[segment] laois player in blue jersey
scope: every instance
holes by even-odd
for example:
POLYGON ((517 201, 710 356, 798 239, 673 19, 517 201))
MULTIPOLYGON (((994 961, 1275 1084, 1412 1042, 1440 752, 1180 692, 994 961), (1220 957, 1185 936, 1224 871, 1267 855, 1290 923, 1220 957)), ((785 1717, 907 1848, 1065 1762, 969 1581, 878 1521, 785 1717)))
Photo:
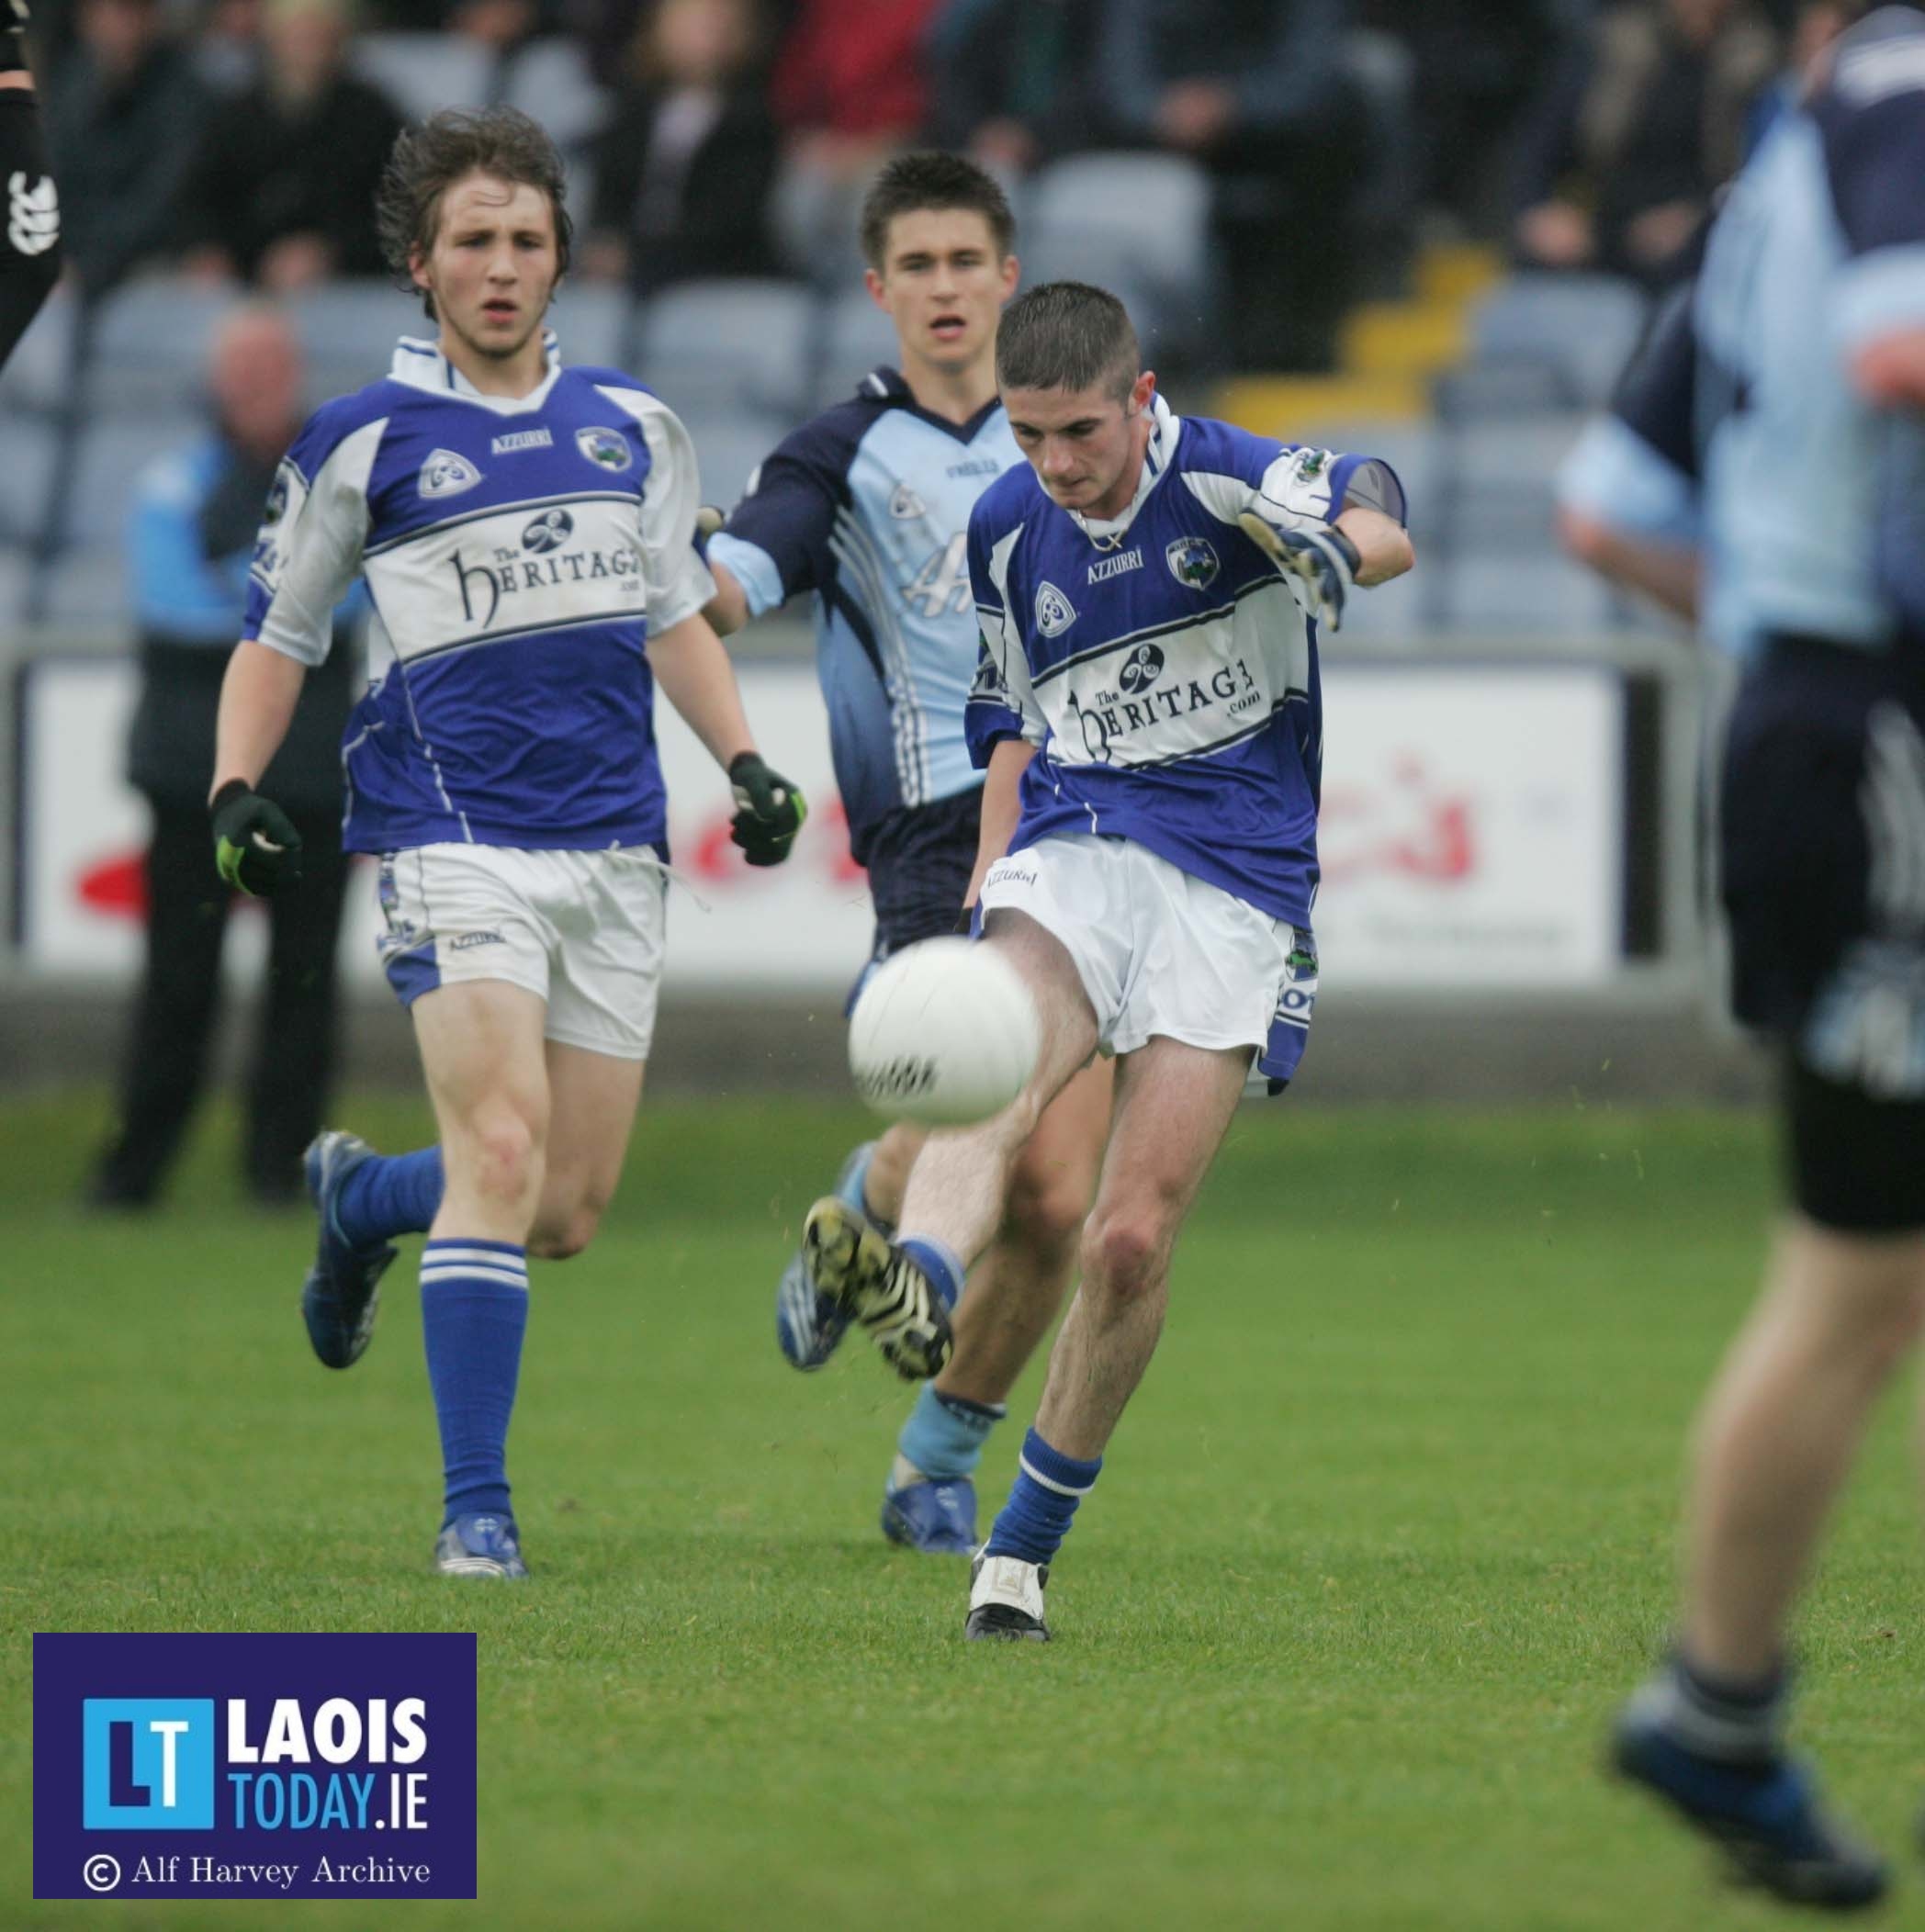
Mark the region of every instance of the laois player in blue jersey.
POLYGON ((437 1146, 387 1159, 339 1130, 319 1137, 306 1161, 321 1230, 302 1299, 310 1342, 324 1364, 344 1368, 366 1348, 394 1235, 422 1230, 422 1328, 444 1454, 444 1513, 434 1562, 445 1575, 524 1577, 504 1456, 527 1315, 527 1257, 564 1258, 587 1244, 619 1178, 650 1041, 665 939, 666 806, 651 719, 657 684, 727 773, 737 805, 733 835, 753 864, 785 859, 805 812, 801 796, 756 753, 726 655, 702 613, 715 589, 692 545, 700 491, 688 434, 662 402, 618 370, 563 366, 543 322, 568 255, 562 163, 549 138, 525 115, 500 108, 439 115, 398 140, 378 205, 389 261, 422 298, 436 340, 401 339, 388 376, 318 411, 283 463, 257 547, 247 623, 222 690, 212 806, 219 864, 242 890, 282 890, 298 878, 298 843, 284 814, 253 790, 284 733, 307 669, 327 650, 331 612, 352 579, 364 573, 387 650, 344 738, 345 848, 377 856, 385 969, 411 1017, 441 1137, 437 1146))
POLYGON ((1402 484, 1380 460, 1285 445, 1216 421, 1177 418, 1158 395, 1122 304, 1094 286, 1059 282, 1027 292, 1005 309, 996 348, 1000 393, 1025 464, 990 487, 969 521, 969 573, 984 643, 969 724, 973 756, 987 768, 978 897, 985 935, 1028 984, 1039 1010, 1043 1048, 1026 1093, 989 1123, 932 1137, 912 1171, 894 1240, 839 1197, 816 1203, 805 1230, 811 1282, 860 1321, 942 1333, 972 1263, 998 1224, 1015 1157, 1042 1110, 1097 1051, 1115 1056, 1115 1110, 1094 1205, 1081 1239, 1081 1286, 1054 1344, 1041 1408, 1022 1448, 1016 1484, 974 1568, 966 1634, 978 1638, 1043 1638, 1047 1571, 1160 1333, 1172 1245, 1252 1073, 1279 1087, 1299 1064, 1318 972, 1311 928, 1323 732, 1316 643, 1354 591, 1411 567, 1402 484))
MULTIPOLYGON (((969 895, 981 840, 982 775, 972 760, 963 724, 980 645, 965 557, 969 517, 983 493, 1023 461, 996 394, 994 355, 998 314, 1017 284, 1013 219, 1000 187, 967 160, 938 152, 903 155, 883 170, 866 198, 861 223, 870 295, 895 323, 901 366, 872 371, 849 400, 834 406, 779 444, 706 552, 719 593, 709 615, 724 634, 804 591, 814 596, 819 674, 854 857, 866 867, 876 916, 872 964, 917 941, 951 932, 969 895)), ((931 1553, 968 1554, 977 1543, 974 1472, 1017 1376, 1053 1320, 1068 1283, 1108 1126, 1111 1080, 1102 1063, 1079 1076, 1042 1115, 1016 1161, 1005 1214, 974 1266, 952 1356, 923 1388, 901 1432, 882 1501, 882 1527, 892 1541, 931 1553)), ((777 1286, 777 1334, 784 1356, 801 1369, 827 1362, 849 1325, 842 1306, 811 1287, 798 1253, 777 1286)), ((879 1224, 894 1222, 922 1134, 900 1124, 845 1160, 836 1191, 879 1224)), ((927 1376, 932 1365, 918 1356, 895 1363, 909 1376, 927 1376)))
MULTIPOLYGON (((1777 1045, 1787 1194, 1762 1294, 1708 1393, 1693 1438, 1681 1612, 1668 1658, 1626 1708, 1614 1738, 1616 1765, 1720 1845, 1740 1879, 1796 1903, 1842 1909, 1872 1904, 1888 1885, 1885 1863, 1829 1819, 1786 1741, 1791 1614, 1875 1399, 1915 1347, 1925 1312, 1925 10, 1891 5, 1852 26, 1825 49, 1805 89, 1736 183, 1712 230, 1694 292, 1636 367, 1615 406, 1616 465, 1576 466, 1566 480, 1566 511, 1600 565, 1653 588, 1690 525, 1665 509, 1694 513, 1703 530, 1703 580, 1694 600, 1705 635, 1740 667, 1718 784, 1719 874, 1729 934, 1735 1012, 1777 1045)), ((1821 11, 1846 20, 1863 9, 1835 2, 1821 11)))

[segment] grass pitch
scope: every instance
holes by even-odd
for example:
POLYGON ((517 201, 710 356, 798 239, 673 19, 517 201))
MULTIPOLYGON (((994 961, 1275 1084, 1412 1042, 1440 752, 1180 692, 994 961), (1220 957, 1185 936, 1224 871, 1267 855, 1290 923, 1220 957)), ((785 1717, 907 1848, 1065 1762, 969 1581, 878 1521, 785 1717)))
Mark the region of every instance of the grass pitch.
MULTIPOLYGON (((1771 1185, 1765 1131, 1749 1118, 1574 1108, 1535 1115, 1245 1109, 1177 1256, 1169 1331, 1052 1580, 1052 1646, 963 1646, 963 1566, 888 1550, 873 1521, 904 1393, 860 1342, 814 1378, 790 1372, 773 1348, 770 1292, 800 1215, 861 1122, 836 1106, 663 1106, 645 1113, 623 1198, 595 1249, 565 1267, 539 1267, 512 1461, 534 1585, 466 1588, 424 1573, 438 1508, 438 1456, 405 1253, 367 1359, 338 1376, 310 1359, 295 1303, 310 1239, 302 1218, 251 1215, 228 1192, 220 1131, 153 1219, 88 1219, 73 1205, 97 1110, 41 1101, 0 1112, 0 1359, 5 1370, 0 1925, 682 1927, 1286 1926, 1300 1932, 1628 1932, 1770 1926, 1781 1915, 1715 1885, 1705 1856, 1596 1771, 1603 1724, 1663 1631, 1683 1428, 1756 1278, 1771 1185), (480 1633, 479 1904, 31 1904, 28 1630, 414 1630, 480 1633)), ((1904 1846, 1925 1778, 1919 1559, 1900 1403, 1884 1413, 1807 1611, 1803 1739, 1823 1756, 1839 1803, 1900 1856, 1912 1918, 1925 1885, 1904 1846)), ((373 1100, 340 1111, 389 1147, 422 1136, 419 1110, 373 1100)), ((987 1520, 1013 1469, 1016 1422, 990 1444, 982 1483, 987 1520)))

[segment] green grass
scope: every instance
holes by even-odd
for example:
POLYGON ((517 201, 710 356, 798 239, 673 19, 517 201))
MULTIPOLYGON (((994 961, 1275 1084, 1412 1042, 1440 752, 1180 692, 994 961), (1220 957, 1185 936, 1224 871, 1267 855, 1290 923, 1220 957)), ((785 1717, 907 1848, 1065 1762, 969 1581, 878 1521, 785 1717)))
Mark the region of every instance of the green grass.
MULTIPOLYGON (((309 1359, 294 1306, 307 1230, 233 1203, 220 1134, 197 1156, 174 1208, 149 1221, 86 1219, 71 1205, 94 1122, 78 1102, 31 1102, 0 1111, 0 1361, 5 1366, 0 1926, 93 1923, 104 1908, 29 1903, 28 1630, 473 1629, 480 1634, 480 1904, 112 1907, 117 1925, 639 1927, 1287 1926, 1297 1932, 1762 1927, 1776 1915, 1715 1887, 1700 1852, 1596 1774, 1601 1727, 1664 1628, 1680 1446, 1690 1409, 1751 1290, 1763 1243, 1770 1156, 1759 1124, 1728 1116, 1245 1110, 1177 1255, 1169 1331, 1052 1583, 1052 1646, 963 1647, 962 1566, 888 1551, 872 1519, 903 1395, 863 1346, 804 1379, 772 1348, 769 1292, 799 1212, 860 1122, 833 1106, 663 1106, 644 1117, 623 1201, 589 1256, 540 1269, 513 1448, 519 1512, 537 1580, 522 1590, 455 1586, 422 1574, 438 1504, 436 1448, 405 1266, 365 1364, 332 1376, 309 1359)), ((1911 1486, 1897 1404, 1883 1415, 1805 1618, 1806 1738, 1825 1758, 1840 1803, 1896 1849, 1925 1783, 1925 1647, 1911 1486)), ((343 1111, 393 1145, 422 1130, 418 1110, 373 1100, 343 1111)), ((999 1501, 1013 1463, 1013 1427, 990 1445, 985 1502, 999 1501)))

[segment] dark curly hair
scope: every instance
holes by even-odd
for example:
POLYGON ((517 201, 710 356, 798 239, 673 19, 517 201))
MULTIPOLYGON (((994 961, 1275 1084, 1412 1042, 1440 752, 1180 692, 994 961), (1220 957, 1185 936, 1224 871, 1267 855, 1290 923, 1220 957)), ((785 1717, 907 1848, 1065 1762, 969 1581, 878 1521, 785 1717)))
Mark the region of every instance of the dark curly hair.
POLYGON ((546 193, 553 209, 557 253, 557 281, 568 271, 573 227, 565 204, 566 169, 553 140, 536 121, 512 107, 495 107, 477 110, 444 109, 419 127, 404 129, 395 141, 376 200, 377 223, 384 256, 400 286, 421 295, 427 318, 437 319, 433 297, 413 282, 411 255, 430 253, 437 232, 442 196, 454 182, 478 172, 546 193))

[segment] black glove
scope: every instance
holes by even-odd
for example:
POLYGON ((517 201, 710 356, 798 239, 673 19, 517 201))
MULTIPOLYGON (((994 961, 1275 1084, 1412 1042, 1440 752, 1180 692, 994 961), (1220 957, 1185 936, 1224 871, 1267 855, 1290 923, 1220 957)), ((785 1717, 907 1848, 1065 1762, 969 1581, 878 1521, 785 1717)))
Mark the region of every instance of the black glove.
POLYGON ((217 867, 225 882, 249 895, 265 896, 294 887, 301 879, 301 839, 294 826, 278 806, 253 792, 242 780, 232 780, 220 790, 211 803, 217 867))
POLYGON ((743 851, 749 866, 765 867, 780 864, 787 858, 807 814, 806 800, 793 782, 769 769, 757 752, 742 752, 731 761, 727 772, 737 808, 732 822, 731 839, 743 851))
POLYGON ((1298 580, 1313 616, 1332 633, 1340 629, 1345 601, 1362 561, 1353 540, 1332 524, 1317 530, 1282 530, 1253 511, 1241 512, 1238 522, 1244 533, 1271 556, 1280 574, 1298 580))

